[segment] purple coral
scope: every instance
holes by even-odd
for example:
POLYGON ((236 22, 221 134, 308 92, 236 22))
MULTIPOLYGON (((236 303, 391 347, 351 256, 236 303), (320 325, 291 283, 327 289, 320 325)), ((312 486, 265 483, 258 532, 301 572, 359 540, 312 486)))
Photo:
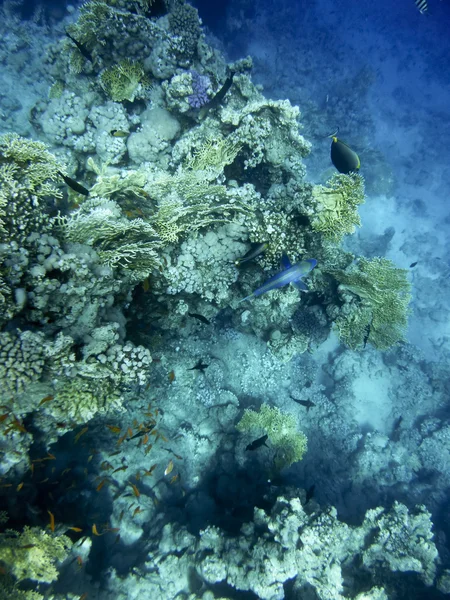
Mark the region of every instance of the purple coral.
POLYGON ((210 78, 206 75, 201 75, 194 70, 189 70, 192 78, 192 85, 193 93, 188 98, 189 105, 193 108, 200 108, 206 104, 209 100, 208 94, 207 90, 210 85, 210 78))

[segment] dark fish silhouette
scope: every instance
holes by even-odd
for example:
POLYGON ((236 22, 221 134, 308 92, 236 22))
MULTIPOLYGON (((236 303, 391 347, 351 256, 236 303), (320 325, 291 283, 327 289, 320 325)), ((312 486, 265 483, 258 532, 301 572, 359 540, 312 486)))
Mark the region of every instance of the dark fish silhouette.
POLYGON ((246 446, 246 451, 252 451, 257 449, 262 446, 267 446, 266 442, 268 438, 267 434, 255 440, 246 446))
POLYGON ((316 406, 311 400, 303 400, 297 399, 291 395, 290 394, 290 398, 297 403, 302 405, 306 407, 308 412, 311 407, 316 406))
POLYGON ((77 182, 77 181, 70 177, 63 174, 62 172, 58 171, 58 173, 67 185, 76 192, 83 195, 88 196, 89 196, 89 190, 77 182))
POLYGON ((75 44, 77 48, 84 58, 88 60, 92 63, 93 62, 93 58, 89 51, 87 49, 85 45, 81 43, 73 37, 66 31, 66 36, 75 44))
POLYGON ((306 494, 305 505, 314 497, 315 485, 316 484, 313 484, 307 489, 306 494))
POLYGON ((199 359, 199 360, 194 367, 187 369, 188 370, 198 370, 204 373, 205 369, 210 365, 202 363, 202 359, 199 359))
POLYGON ((348 145, 336 137, 337 130, 335 133, 329 136, 332 140, 331 149, 331 159, 333 164, 340 173, 347 174, 351 172, 357 172, 360 168, 360 159, 356 152, 351 149, 348 145))
POLYGON ((409 265, 409 268, 411 268, 415 267, 418 263, 418 261, 414 262, 409 265))
POLYGON ((391 436, 390 437, 391 441, 395 441, 393 442, 399 441, 401 432, 401 424, 403 420, 403 418, 401 414, 398 418, 396 418, 393 424, 391 436))
POLYGON ((220 105, 231 86, 233 82, 234 72, 231 72, 220 89, 210 101, 201 108, 200 113, 200 117, 204 118, 210 110, 215 108, 220 105))
POLYGON ((209 325, 210 323, 210 322, 207 318, 200 314, 196 313, 191 313, 189 312, 187 313, 190 317, 195 318, 205 324, 209 325))

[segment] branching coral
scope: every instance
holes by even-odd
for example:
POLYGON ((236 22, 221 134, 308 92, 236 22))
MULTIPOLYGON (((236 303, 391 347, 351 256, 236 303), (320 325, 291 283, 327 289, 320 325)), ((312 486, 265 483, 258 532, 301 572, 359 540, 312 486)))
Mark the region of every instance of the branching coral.
POLYGON ((256 206, 257 195, 252 186, 230 187, 217 183, 217 179, 221 176, 225 166, 233 161, 241 148, 241 144, 229 138, 218 137, 216 140, 208 139, 187 160, 184 168, 179 168, 175 175, 163 174, 156 175, 150 186, 152 195, 158 202, 156 213, 152 220, 161 238, 167 243, 174 243, 183 232, 194 232, 213 224, 230 222, 242 216, 253 217, 256 206))
POLYGON ((218 135, 208 137, 193 154, 186 162, 186 167, 195 171, 205 171, 216 177, 221 173, 225 167, 233 162, 242 148, 243 143, 235 139, 231 135, 227 137, 217 134, 218 135))
MULTIPOLYGON (((64 170, 54 155, 49 152, 44 143, 25 139, 13 133, 9 133, 0 137, 0 165, 2 169, 0 174, 2 186, 16 181, 25 182, 30 190, 38 197, 46 196, 61 197, 61 193, 50 183, 58 178, 58 171, 64 170)), ((1 189, 0 201, 4 203, 7 191, 1 189)))
POLYGON ((322 234, 325 239, 338 243, 344 235, 353 233, 356 227, 361 225, 357 207, 364 202, 364 180, 360 174, 352 173, 347 175, 335 173, 327 183, 327 186, 317 185, 313 187, 312 195, 317 204, 315 214, 312 220, 312 227, 314 231, 322 234))
POLYGON ((57 219, 66 241, 88 244, 96 250, 100 261, 114 268, 121 267, 132 274, 133 280, 141 281, 153 271, 161 266, 160 258, 157 250, 163 245, 161 240, 151 225, 139 218, 130 220, 123 217, 119 205, 113 201, 100 198, 94 198, 87 201, 75 212, 68 217, 57 219))
POLYGON ((64 535, 54 536, 46 533, 38 528, 25 527, 22 533, 12 530, 7 530, 0 535, 0 560, 17 581, 29 579, 36 581, 49 583, 59 578, 55 563, 63 561, 67 557, 68 551, 72 545, 71 540, 64 535))
POLYGON ((149 86, 149 81, 143 67, 139 64, 126 59, 117 64, 104 70, 100 76, 100 83, 105 92, 113 101, 120 102, 126 100, 132 102, 138 97, 142 97, 145 91, 149 86))
POLYGON ((336 271, 332 273, 339 283, 339 293, 346 302, 340 311, 340 315, 336 320, 336 325, 340 336, 343 342, 353 349, 360 347, 368 341, 375 347, 379 349, 386 349, 403 339, 407 324, 409 311, 408 306, 411 298, 410 291, 411 287, 407 277, 407 270, 396 268, 391 261, 384 258, 378 258, 370 259, 360 258, 357 263, 351 266, 345 271, 336 271))
POLYGON ((298 431, 296 421, 293 415, 281 412, 277 407, 271 407, 267 404, 263 404, 258 412, 248 409, 245 410, 243 415, 236 427, 240 432, 247 432, 257 430, 263 431, 267 434, 270 441, 277 451, 276 464, 278 468, 288 466, 302 459, 307 449, 307 438, 303 433, 298 431))

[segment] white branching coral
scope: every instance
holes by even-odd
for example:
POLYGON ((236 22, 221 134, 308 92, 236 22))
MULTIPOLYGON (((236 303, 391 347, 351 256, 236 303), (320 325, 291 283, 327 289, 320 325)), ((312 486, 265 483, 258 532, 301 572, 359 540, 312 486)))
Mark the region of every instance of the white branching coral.
POLYGON ((138 271, 137 280, 145 278, 152 271, 161 265, 158 250, 162 245, 161 240, 153 227, 141 218, 129 220, 123 216, 120 206, 115 201, 95 198, 85 202, 80 208, 68 217, 58 217, 58 224, 66 241, 86 244, 94 248, 101 262, 113 268, 120 267, 132 271, 138 271))

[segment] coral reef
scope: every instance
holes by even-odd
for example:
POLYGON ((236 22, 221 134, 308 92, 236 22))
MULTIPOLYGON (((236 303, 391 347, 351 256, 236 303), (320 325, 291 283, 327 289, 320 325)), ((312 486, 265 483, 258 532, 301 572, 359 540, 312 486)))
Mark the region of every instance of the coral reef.
MULTIPOLYGON (((324 186, 307 182, 304 160, 312 144, 303 135, 299 108, 287 100, 267 99, 251 78, 249 58, 227 65, 220 53, 208 45, 196 9, 183 0, 92 0, 70 9, 68 35, 51 43, 45 60, 49 97, 41 97, 30 112, 30 126, 45 144, 12 134, 0 136, 0 417, 1 480, 18 521, 24 512, 30 525, 44 525, 48 508, 57 515, 57 533, 69 528, 78 554, 63 570, 66 587, 45 589, 46 596, 55 600, 85 597, 69 576, 75 571, 94 594, 122 599, 131 597, 169 598, 249 594, 270 600, 292 595, 326 599, 386 600, 393 589, 392 573, 407 573, 426 587, 435 582, 437 550, 432 540, 430 514, 422 506, 410 511, 400 502, 389 509, 377 508, 361 493, 360 526, 339 521, 334 508, 321 510, 311 493, 285 487, 283 477, 305 480, 323 458, 333 488, 335 472, 351 485, 368 488, 376 475, 382 485, 411 482, 416 468, 430 469, 433 461, 446 482, 447 460, 437 454, 450 438, 448 428, 428 414, 421 423, 421 450, 408 453, 409 446, 388 440, 386 432, 360 433, 357 408, 358 365, 379 367, 384 359, 368 347, 358 363, 341 347, 337 356, 327 348, 331 363, 317 374, 307 354, 325 341, 334 325, 342 342, 354 350, 370 345, 387 350, 404 337, 411 291, 404 271, 384 258, 357 258, 339 244, 361 225, 358 208, 364 202, 364 181, 360 174, 336 174, 324 186), (311 257, 317 260, 307 293, 288 285, 241 303, 280 269, 280 257, 287 255, 292 264, 311 257), (267 435, 267 448, 246 452, 246 445, 267 435), (391 457, 389 470, 376 465, 382 454, 391 457), (261 252, 249 259, 253 244, 264 243, 261 252), (101 586, 91 574, 99 566, 101 586), (82 540, 93 540, 91 555, 82 540), (321 455, 319 444, 331 439, 321 455)), ((69 538, 28 526, 21 532, 0 533, 0 560, 9 572, 0 583, 5 598, 40 597, 19 584, 27 579, 52 583, 72 543, 69 538)), ((402 380, 424 398, 429 393, 405 368, 402 380)), ((395 397, 407 405, 407 391, 395 397)), ((313 476, 318 488, 324 472, 313 476)), ((439 585, 449 587, 444 572, 439 585)), ((375 430, 379 424, 374 417, 370 425, 375 430)))
MULTIPOLYGON (((209 527, 202 531, 199 541, 186 531, 171 524, 165 525, 161 543, 157 550, 150 553, 148 565, 156 565, 157 581, 163 586, 166 597, 172 597, 184 590, 187 584, 187 572, 194 567, 203 580, 212 585, 222 582, 237 590, 251 592, 264 600, 282 600, 285 596, 284 584, 290 580, 293 585, 293 592, 302 595, 314 592, 314 596, 322 600, 343 600, 350 597, 345 593, 344 574, 347 581, 350 574, 365 573, 364 588, 356 598, 386 599, 390 592, 380 587, 380 578, 389 579, 389 573, 407 571, 414 572, 428 587, 433 581, 436 569, 437 551, 432 539, 430 515, 423 507, 419 507, 411 514, 403 504, 396 503, 389 511, 379 508, 368 511, 362 524, 358 527, 348 525, 338 520, 334 509, 307 511, 295 492, 278 497, 270 512, 255 508, 253 520, 243 526, 239 535, 227 536, 217 527, 209 527), (355 561, 356 557, 362 557, 362 563, 355 561)), ((357 583, 353 591, 359 592, 357 583)))

